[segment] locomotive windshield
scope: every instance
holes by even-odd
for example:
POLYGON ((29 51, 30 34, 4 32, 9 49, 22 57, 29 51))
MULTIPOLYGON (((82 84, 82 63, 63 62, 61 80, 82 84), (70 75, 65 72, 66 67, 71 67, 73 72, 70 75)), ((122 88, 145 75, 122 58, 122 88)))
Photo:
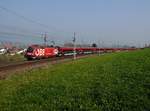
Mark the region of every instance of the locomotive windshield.
POLYGON ((27 52, 33 52, 33 48, 31 47, 30 46, 27 50, 27 52))

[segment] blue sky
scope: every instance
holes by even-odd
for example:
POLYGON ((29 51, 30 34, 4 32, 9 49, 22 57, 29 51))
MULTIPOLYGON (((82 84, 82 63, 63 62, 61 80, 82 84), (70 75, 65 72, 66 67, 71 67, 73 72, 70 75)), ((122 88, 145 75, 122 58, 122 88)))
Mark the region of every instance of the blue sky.
POLYGON ((125 44, 142 45, 150 42, 150 0, 0 0, 0 6, 5 8, 9 10, 7 11, 0 8, 0 40, 5 40, 30 43, 43 43, 42 39, 41 34, 47 32, 48 38, 50 40, 54 40, 58 43, 68 42, 72 40, 73 32, 76 32, 77 42, 82 43, 92 43, 94 42, 102 44, 125 44), (11 12, 14 12, 27 18, 25 19, 11 12), (2 34, 5 32, 9 33, 9 34, 2 34), (31 22, 32 19, 35 22, 31 22), (10 33, 14 33, 12 36, 10 33), (23 35, 16 35, 21 34, 23 35))

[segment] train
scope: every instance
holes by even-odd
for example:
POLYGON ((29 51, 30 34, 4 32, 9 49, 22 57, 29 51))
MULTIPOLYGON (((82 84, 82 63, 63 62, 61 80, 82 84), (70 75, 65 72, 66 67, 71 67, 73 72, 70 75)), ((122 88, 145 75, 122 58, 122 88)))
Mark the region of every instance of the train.
POLYGON ((40 59, 47 58, 58 57, 65 56, 69 56, 74 55, 74 53, 77 55, 91 54, 102 53, 116 52, 121 51, 128 51, 135 50, 135 48, 105 48, 89 47, 75 47, 77 48, 69 47, 61 47, 55 46, 57 47, 47 46, 36 45, 32 45, 28 47, 25 53, 24 57, 28 60, 40 59))

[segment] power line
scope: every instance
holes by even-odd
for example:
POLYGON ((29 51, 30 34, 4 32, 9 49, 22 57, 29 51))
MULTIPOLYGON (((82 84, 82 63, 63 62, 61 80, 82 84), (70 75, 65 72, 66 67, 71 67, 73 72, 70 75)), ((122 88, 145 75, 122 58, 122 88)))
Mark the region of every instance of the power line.
POLYGON ((5 11, 6 12, 14 15, 17 16, 17 17, 22 19, 28 22, 36 24, 44 28, 45 28, 43 32, 42 30, 42 33, 45 32, 49 33, 49 30, 53 30, 57 31, 57 34, 55 31, 55 34, 53 35, 58 36, 58 31, 60 34, 60 32, 65 33, 71 33, 67 31, 67 32, 63 30, 60 30, 53 26, 50 27, 49 25, 46 25, 32 19, 26 17, 16 12, 5 7, 0 5, 0 9, 5 11), (48 30, 45 30, 46 29, 48 30))
MULTIPOLYGON (((41 31, 32 31, 28 29, 28 30, 24 28, 13 26, 1 24, 0 25, 0 26, 4 28, 2 30, 1 28, 0 35, 11 35, 11 34, 19 36, 17 35, 21 36, 20 35, 26 36, 24 35, 30 35, 31 36, 32 35, 34 37, 41 37, 41 33, 42 34, 44 33, 41 31), (5 30, 6 28, 6 32, 5 30)), ((53 35, 50 34, 46 34, 51 37, 53 35)))
MULTIPOLYGON (((22 28, 21 27, 11 26, 0 24, 1 27, 3 27, 1 30, 2 33, 2 30, 7 30, 8 32, 8 30, 21 32, 26 33, 34 34, 33 33, 33 31, 22 28)), ((39 34, 41 33, 37 33, 35 34, 39 34)))
MULTIPOLYGON (((10 32, 0 32, 0 35, 6 35, 11 36, 9 35, 13 36, 11 35, 15 36, 19 36, 26 37, 28 36, 29 37, 33 36, 31 37, 36 36, 37 38, 37 35, 27 34, 20 33, 10 32)), ((39 37, 40 37, 40 36, 39 35, 39 37)))
MULTIPOLYGON (((42 27, 47 28, 51 28, 49 26, 36 21, 32 19, 26 17, 20 14, 19 14, 16 12, 7 8, 3 6, 0 6, 0 10, 1 9, 5 11, 18 17, 28 22, 36 24, 41 26, 42 27)), ((56 28, 55 27, 55 29, 56 29, 56 28)))
MULTIPOLYGON (((58 29, 52 26, 52 27, 51 27, 48 25, 46 25, 34 20, 24 16, 16 12, 5 7, 0 5, 0 9, 10 14, 12 14, 18 17, 19 18, 24 20, 30 23, 36 24, 46 29, 42 29, 45 31, 40 32, 39 35, 41 38, 41 33, 45 32, 49 33, 48 29, 49 30, 53 29, 51 28, 53 27, 54 30, 57 31, 59 31, 60 34, 60 32, 65 33, 69 33, 71 32, 67 32, 63 30, 58 30, 58 29)), ((23 37, 28 36, 30 35, 29 33, 29 35, 20 33, 8 32, 0 32, 0 35, 12 35, 10 34, 17 36, 25 36, 23 37)), ((59 35, 58 32, 57 33, 55 32, 54 31, 55 35, 54 33, 55 37, 59 35)), ((51 33, 50 36, 52 36, 51 33)), ((18 31, 21 32, 23 31, 18 31)))

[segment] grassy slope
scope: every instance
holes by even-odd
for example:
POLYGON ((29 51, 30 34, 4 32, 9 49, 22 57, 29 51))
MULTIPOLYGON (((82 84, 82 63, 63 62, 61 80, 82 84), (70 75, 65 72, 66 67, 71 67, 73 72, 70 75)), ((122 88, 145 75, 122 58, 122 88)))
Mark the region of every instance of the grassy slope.
POLYGON ((47 67, 49 68, 38 69, 27 72, 23 75, 16 75, 0 81, 0 110, 24 111, 31 110, 36 111, 40 111, 59 110, 57 111, 66 110, 87 110, 91 111, 100 110, 119 110, 121 109, 127 111, 150 110, 150 49, 140 51, 111 54, 78 60, 70 63, 59 64, 57 65, 47 67))

